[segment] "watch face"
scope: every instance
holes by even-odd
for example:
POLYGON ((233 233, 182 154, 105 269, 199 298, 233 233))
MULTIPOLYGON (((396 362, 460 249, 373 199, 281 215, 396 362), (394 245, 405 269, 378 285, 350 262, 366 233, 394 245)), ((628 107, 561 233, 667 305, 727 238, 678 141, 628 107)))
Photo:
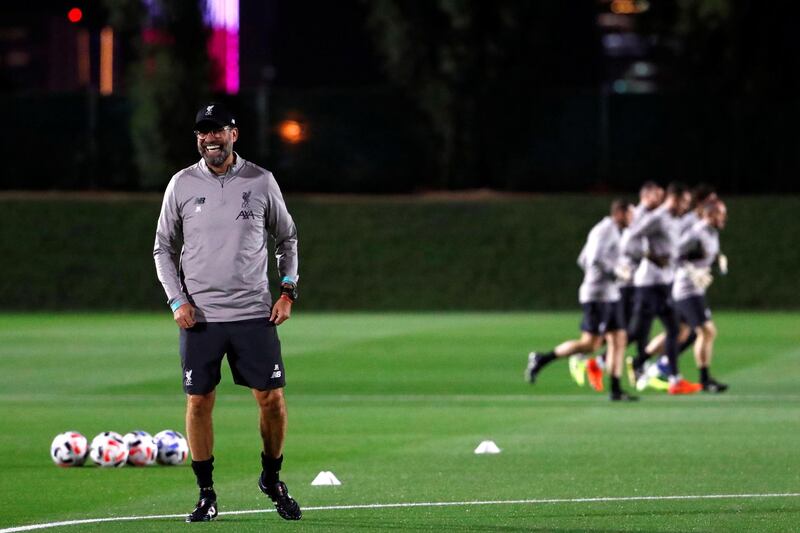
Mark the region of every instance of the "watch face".
POLYGON ((298 295, 297 289, 295 285, 285 284, 281 286, 281 293, 287 294, 292 301, 296 300, 298 295))

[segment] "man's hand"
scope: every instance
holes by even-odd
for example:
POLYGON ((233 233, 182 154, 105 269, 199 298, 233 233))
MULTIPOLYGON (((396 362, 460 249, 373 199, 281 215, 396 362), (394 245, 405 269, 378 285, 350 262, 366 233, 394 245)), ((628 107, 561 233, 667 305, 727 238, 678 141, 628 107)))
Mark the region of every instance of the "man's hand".
POLYGON ((292 303, 287 297, 280 297, 273 305, 271 314, 269 320, 277 325, 281 324, 290 318, 292 303))
POLYGON ((614 268, 614 272, 616 279, 622 282, 626 283, 630 282, 633 276, 633 272, 631 266, 625 263, 620 263, 614 268))
POLYGON ((722 275, 727 275, 728 271, 728 260, 725 254, 719 254, 718 259, 717 257, 719 270, 722 275))
POLYGON ((708 288, 713 281, 713 277, 709 268, 699 268, 691 266, 687 266, 686 270, 689 277, 693 284, 699 289, 704 290, 708 288))
POLYGON ((185 303, 176 310, 174 312, 174 319, 180 328, 187 329, 192 327, 196 324, 195 317, 195 308, 189 303, 185 303))

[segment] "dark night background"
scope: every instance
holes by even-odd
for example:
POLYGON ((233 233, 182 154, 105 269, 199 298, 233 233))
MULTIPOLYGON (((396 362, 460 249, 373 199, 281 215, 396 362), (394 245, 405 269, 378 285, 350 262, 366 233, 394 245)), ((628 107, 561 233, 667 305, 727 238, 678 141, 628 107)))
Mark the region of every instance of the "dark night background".
POLYGON ((193 111, 209 98, 226 102, 238 112, 243 136, 237 148, 244 156, 277 172, 286 191, 383 193, 486 188, 504 191, 632 191, 645 179, 708 182, 729 193, 799 192, 797 45, 791 18, 776 4, 734 0, 667 2, 633 0, 552 2, 442 0, 240 1, 240 89, 237 94, 216 94, 211 87, 212 70, 203 50, 206 36, 197 3, 120 0, 76 2, 52 1, 6 4, 0 28, 0 87, 16 144, 0 183, 4 190, 162 190, 172 173, 196 159, 191 131, 193 111), (115 30, 114 91, 99 95, 97 62, 99 29, 110 24, 115 30), (92 70, 89 83, 77 79, 76 34, 83 29, 90 35, 92 70), (299 142, 287 142, 279 133, 285 120, 297 120, 304 134, 299 142), (83 8, 84 20, 70 25, 65 14, 74 5, 83 8), (145 4, 161 5, 159 17, 148 19, 145 4), (145 43, 147 28, 154 28, 160 39, 145 43))

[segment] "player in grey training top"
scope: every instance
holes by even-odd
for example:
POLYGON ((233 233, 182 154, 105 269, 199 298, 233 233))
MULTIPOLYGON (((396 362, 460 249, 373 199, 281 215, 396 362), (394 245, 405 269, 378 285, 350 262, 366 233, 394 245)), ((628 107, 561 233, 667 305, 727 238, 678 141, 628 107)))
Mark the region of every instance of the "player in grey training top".
POLYGON ((636 336, 639 352, 632 364, 638 380, 643 374, 643 366, 649 356, 645 350, 653 319, 658 316, 666 331, 666 351, 670 364, 669 394, 687 394, 699 391, 702 386, 684 380, 678 371, 677 350, 678 320, 671 296, 671 288, 677 256, 680 217, 686 210, 690 201, 686 186, 673 182, 668 188, 665 202, 657 208, 644 213, 632 223, 621 247, 628 253, 636 254, 641 249, 635 240, 642 238, 646 243, 646 252, 634 275, 636 291, 633 320, 628 329, 628 336, 636 336))
MULTIPOLYGON (((627 253, 620 252, 620 256, 617 268, 617 279, 625 322, 629 329, 633 315, 635 291, 633 284, 633 274, 644 256, 647 242, 641 237, 632 240, 629 235, 631 229, 627 227, 622 230, 621 240, 626 242, 627 253)), ((664 200, 664 188, 654 181, 646 181, 639 189, 639 203, 631 209, 632 213, 630 220, 640 220, 643 215, 659 206, 664 200)), ((602 353, 593 359, 585 361, 582 356, 570 357, 569 366, 570 374, 578 385, 583 385, 583 373, 585 368, 590 383, 595 383, 602 378, 602 368, 605 364, 606 353, 602 353)), ((629 330, 627 338, 628 344, 637 340, 635 336, 631 336, 629 330)))
POLYGON ((232 148, 240 135, 235 118, 221 105, 212 103, 199 110, 194 124, 200 161, 174 175, 167 186, 157 227, 154 254, 157 272, 180 330, 180 352, 184 378, 183 387, 187 397, 186 430, 200 496, 195 510, 185 519, 189 522, 213 520, 219 511, 213 484, 213 442, 212 415, 223 356, 227 355, 235 383, 250 388, 258 404, 263 451, 261 455, 262 473, 258 481, 259 488, 273 501, 280 516, 291 521, 301 518, 301 509, 279 478, 287 421, 284 394, 285 374, 276 327, 289 318, 296 292, 298 262, 296 229, 272 173, 240 157, 232 148), (267 280, 268 236, 275 238, 278 270, 282 279, 280 299, 272 303, 267 280))
POLYGON ((712 186, 702 183, 692 188, 691 193, 691 204, 690 209, 681 217, 680 230, 680 234, 684 233, 701 219, 703 207, 706 202, 712 202, 718 199, 716 192, 712 186))
MULTIPOLYGON (((680 218, 680 232, 682 236, 695 224, 701 220, 703 208, 706 203, 717 201, 718 197, 714 188, 707 184, 701 183, 691 189, 691 209, 680 218)), ((679 344, 678 353, 680 354, 695 343, 697 336, 685 322, 681 321, 678 339, 679 344)), ((656 356, 664 353, 665 334, 662 332, 649 341, 646 351, 652 356, 656 356)), ((669 388, 666 379, 667 373, 663 374, 663 381, 661 372, 655 371, 648 382, 648 386, 665 390, 669 388)), ((659 360, 659 367, 667 368, 666 355, 659 360)), ((723 263, 727 260, 723 255, 719 261, 723 263)))
POLYGON ((702 210, 702 218, 683 235, 679 243, 680 266, 677 271, 673 288, 673 296, 681 319, 693 329, 697 336, 695 347, 695 358, 700 374, 700 380, 704 390, 710 392, 724 392, 728 386, 713 379, 710 374, 710 368, 713 352, 713 344, 717 334, 717 330, 712 319, 711 312, 705 300, 705 293, 713 278, 710 272, 719 255, 719 231, 726 225, 727 211, 724 203, 720 200, 704 203, 702 210))
MULTIPOLYGON (((609 348, 609 357, 606 366, 611 384, 610 399, 614 401, 638 399, 622 391, 620 382, 626 341, 625 324, 615 272, 619 257, 619 244, 620 232, 629 222, 631 213, 628 202, 616 200, 611 205, 610 214, 593 227, 589 234, 579 259, 585 272, 579 291, 579 300, 584 312, 580 339, 566 341, 547 353, 530 352, 525 375, 527 381, 533 384, 542 368, 559 357, 566 357, 576 353, 591 353, 598 349, 605 338, 609 348)), ((599 384, 593 384, 597 390, 603 390, 601 373, 599 384)))

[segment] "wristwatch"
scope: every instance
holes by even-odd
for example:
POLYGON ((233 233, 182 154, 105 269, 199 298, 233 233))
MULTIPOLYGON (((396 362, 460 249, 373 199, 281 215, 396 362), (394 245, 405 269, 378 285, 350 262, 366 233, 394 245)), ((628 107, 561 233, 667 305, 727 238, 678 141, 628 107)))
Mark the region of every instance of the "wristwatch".
POLYGON ((286 296, 290 301, 295 302, 298 298, 297 284, 284 282, 281 285, 280 293, 281 291, 281 297, 286 296))

